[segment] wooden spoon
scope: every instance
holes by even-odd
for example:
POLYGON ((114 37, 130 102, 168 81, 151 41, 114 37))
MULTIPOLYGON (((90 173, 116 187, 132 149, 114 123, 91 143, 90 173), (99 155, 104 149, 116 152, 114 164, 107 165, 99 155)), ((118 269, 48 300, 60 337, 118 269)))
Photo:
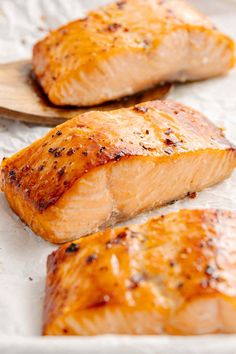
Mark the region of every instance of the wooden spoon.
POLYGON ((110 110, 134 105, 141 102, 156 99, 163 99, 171 89, 171 84, 166 84, 162 86, 158 86, 151 89, 132 96, 125 97, 117 101, 109 102, 98 106, 78 108, 76 107, 56 107, 51 103, 33 78, 31 66, 31 62, 28 60, 23 60, 0 65, 0 116, 10 119, 47 125, 57 125, 78 114, 97 109, 100 110, 110 110))

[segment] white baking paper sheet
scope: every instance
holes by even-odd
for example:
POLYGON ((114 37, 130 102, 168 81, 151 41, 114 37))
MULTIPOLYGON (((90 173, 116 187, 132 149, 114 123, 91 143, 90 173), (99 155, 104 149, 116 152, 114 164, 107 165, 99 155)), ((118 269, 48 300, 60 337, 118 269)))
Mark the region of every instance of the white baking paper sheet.
MULTIPOLYGON (((208 353, 236 354, 236 336, 173 337, 169 336, 140 337, 122 336, 108 336, 89 338, 40 338, 41 326, 41 319, 47 256, 55 247, 35 236, 18 218, 9 208, 2 194, 0 194, 0 354, 7 354, 17 353, 22 354, 60 353, 139 354, 168 354, 173 353, 190 354, 194 353, 203 354, 208 353)), ((32 44, 46 34, 48 30, 66 22, 84 15, 86 9, 108 2, 103 0, 0 0, 0 62, 30 57, 32 44)), ((227 136, 236 143, 236 71, 234 70, 228 76, 198 83, 179 86, 172 91, 171 97, 196 108, 203 112, 217 124, 226 129, 227 136)), ((155 214, 185 208, 216 207, 236 210, 236 172, 231 178, 217 186, 200 193, 195 200, 186 199, 166 208, 139 217, 135 221, 140 222, 155 214)), ((48 128, 0 119, 0 158, 10 155, 46 133, 48 128)), ((210 16, 221 29, 236 39, 236 0, 191 0, 194 4, 210 16)))

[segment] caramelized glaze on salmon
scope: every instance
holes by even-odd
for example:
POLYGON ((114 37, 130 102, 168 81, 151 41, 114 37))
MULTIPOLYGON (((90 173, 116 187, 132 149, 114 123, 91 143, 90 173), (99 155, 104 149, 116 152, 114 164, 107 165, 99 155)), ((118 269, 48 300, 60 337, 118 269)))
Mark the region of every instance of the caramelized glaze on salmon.
POLYGON ((57 105, 67 105, 90 106, 125 96, 130 95, 164 81, 182 81, 203 79, 225 73, 234 65, 234 45, 232 40, 217 30, 208 19, 190 6, 187 2, 180 0, 126 0, 108 5, 96 11, 90 12, 85 19, 72 22, 52 32, 44 39, 35 45, 33 52, 33 69, 39 82, 51 101, 57 105))
POLYGON ((171 101, 152 101, 129 108, 106 112, 95 111, 80 115, 51 130, 47 135, 13 156, 4 160, 1 167, 2 173, 2 188, 11 207, 36 233, 48 240, 57 243, 73 240, 134 216, 141 212, 166 204, 174 200, 185 197, 189 193, 198 191, 215 184, 229 176, 236 164, 236 150, 224 137, 221 130, 216 127, 202 115, 190 108, 171 101))
POLYGON ((183 210, 169 215, 154 218, 144 224, 104 231, 63 246, 49 256, 48 261, 43 334, 48 335, 94 335, 107 333, 128 334, 200 334, 224 332, 229 333, 236 332, 236 214, 229 211, 205 210, 183 210))

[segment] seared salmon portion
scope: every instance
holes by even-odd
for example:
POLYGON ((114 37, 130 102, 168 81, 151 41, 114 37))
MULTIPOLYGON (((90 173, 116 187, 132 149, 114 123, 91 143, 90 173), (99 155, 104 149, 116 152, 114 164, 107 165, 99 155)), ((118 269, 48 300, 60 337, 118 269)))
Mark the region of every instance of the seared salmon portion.
POLYGON ((208 210, 182 210, 178 212, 150 219, 146 224, 106 230, 62 246, 48 257, 46 291, 43 321, 43 334, 48 335, 96 335, 108 333, 127 334, 183 334, 232 333, 236 331, 236 214, 230 211, 208 210))
POLYGON ((136 93, 162 82, 196 80, 204 79, 226 73, 234 64, 234 45, 231 39, 217 30, 210 20, 182 0, 123 0, 106 6, 96 11, 89 12, 86 18, 72 22, 50 33, 47 37, 36 44, 33 51, 33 69, 37 79, 51 102, 57 105, 67 105, 90 106, 136 93))
POLYGON ((11 157, 4 160, 1 166, 2 188, 11 207, 37 234, 50 241, 57 243, 68 241, 87 235, 143 212, 184 197, 188 194, 216 184, 229 176, 236 165, 236 150, 224 137, 221 129, 216 127, 202 115, 190 108, 171 101, 152 101, 129 108, 105 112, 93 111, 78 116, 53 129, 44 137, 11 157))

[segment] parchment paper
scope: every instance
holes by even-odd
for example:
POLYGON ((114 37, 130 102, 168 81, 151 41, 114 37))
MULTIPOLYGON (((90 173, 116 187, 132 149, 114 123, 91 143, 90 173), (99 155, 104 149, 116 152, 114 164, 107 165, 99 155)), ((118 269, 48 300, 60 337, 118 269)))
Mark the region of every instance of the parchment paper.
MULTIPOLYGON (((167 336, 152 337, 108 336, 89 338, 41 338, 41 317, 47 256, 55 247, 35 236, 18 218, 9 208, 2 194, 0 194, 0 353, 35 353, 118 353, 162 353, 225 353, 236 354, 236 336, 173 337, 167 336)), ((30 57, 32 44, 46 34, 48 30, 66 22, 84 15, 86 9, 108 2, 100 0, 0 0, 0 62, 30 57)), ((227 136, 236 143, 236 71, 234 70, 228 76, 197 83, 178 86, 171 92, 171 98, 192 106, 203 112, 217 124, 226 129, 227 136)), ((134 222, 143 222, 149 217, 156 214, 183 208, 216 207, 236 210, 236 172, 231 178, 217 186, 200 193, 196 199, 186 199, 173 205, 137 218, 134 222)), ((4 156, 8 156, 45 134, 48 128, 0 119, 0 159, 4 156)), ((236 0, 193 0, 194 5, 208 14, 222 30, 236 39, 236 0)))

